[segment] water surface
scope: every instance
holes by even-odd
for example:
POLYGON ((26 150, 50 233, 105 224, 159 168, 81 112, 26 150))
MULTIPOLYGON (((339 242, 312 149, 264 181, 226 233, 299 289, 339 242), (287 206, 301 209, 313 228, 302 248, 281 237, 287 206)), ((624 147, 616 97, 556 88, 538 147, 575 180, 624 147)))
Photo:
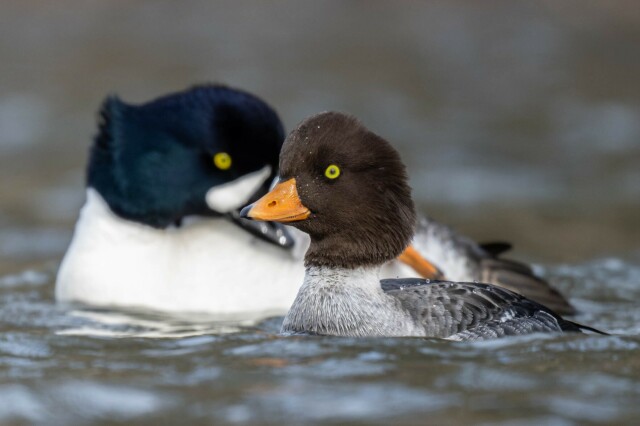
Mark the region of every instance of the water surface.
POLYGON ((546 267, 543 272, 556 286, 573 295, 572 300, 583 313, 576 319, 611 332, 613 336, 585 335, 536 335, 474 343, 459 343, 417 338, 365 339, 277 336, 281 317, 254 324, 219 323, 203 317, 170 317, 140 312, 119 312, 57 306, 52 302, 52 274, 47 268, 30 270, 0 279, 0 421, 21 420, 50 424, 144 420, 151 423, 195 421, 222 424, 296 424, 322 422, 354 424, 423 423, 548 424, 632 423, 640 414, 640 312, 637 308, 640 263, 608 258, 583 264, 546 267))

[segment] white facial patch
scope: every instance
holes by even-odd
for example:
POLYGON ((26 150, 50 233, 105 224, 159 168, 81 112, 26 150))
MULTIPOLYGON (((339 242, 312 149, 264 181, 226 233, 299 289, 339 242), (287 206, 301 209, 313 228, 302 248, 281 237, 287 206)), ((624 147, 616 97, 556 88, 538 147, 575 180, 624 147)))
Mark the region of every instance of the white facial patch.
POLYGON ((249 199, 259 188, 265 181, 271 173, 271 167, 267 165, 261 169, 243 176, 233 181, 209 189, 206 195, 206 204, 213 210, 220 213, 226 213, 239 208, 245 205, 249 199))

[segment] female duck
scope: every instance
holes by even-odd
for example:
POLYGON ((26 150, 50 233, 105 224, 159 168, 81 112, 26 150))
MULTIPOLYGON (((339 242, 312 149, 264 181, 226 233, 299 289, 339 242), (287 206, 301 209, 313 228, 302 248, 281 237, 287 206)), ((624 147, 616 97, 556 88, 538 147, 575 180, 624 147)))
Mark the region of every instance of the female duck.
POLYGON ((580 331, 584 327, 563 319, 548 308, 505 289, 483 284, 426 281, 417 279, 379 280, 379 272, 382 265, 400 254, 410 242, 414 231, 416 216, 405 169, 396 151, 384 140, 366 129, 353 117, 329 111, 306 119, 287 137, 280 155, 280 181, 274 189, 255 203, 244 208, 241 213, 243 217, 287 223, 310 235, 311 243, 305 257, 306 274, 301 288, 283 323, 282 332, 348 336, 421 336, 465 340, 482 339, 539 332, 580 331))

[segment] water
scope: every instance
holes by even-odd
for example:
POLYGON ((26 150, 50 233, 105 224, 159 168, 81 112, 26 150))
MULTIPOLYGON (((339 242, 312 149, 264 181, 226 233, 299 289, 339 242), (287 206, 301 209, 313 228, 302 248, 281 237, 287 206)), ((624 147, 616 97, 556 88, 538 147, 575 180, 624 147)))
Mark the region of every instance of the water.
POLYGON ((139 1, 131 4, 60 1, 50 5, 8 0, 0 5, 0 384, 0 423, 147 423, 284 424, 332 422, 341 424, 440 423, 521 425, 636 424, 640 414, 640 119, 640 9, 635 2, 499 2, 449 1, 394 3, 313 2, 302 6, 295 2, 139 1), (254 92, 275 105, 289 130, 308 114, 330 109, 351 112, 397 146, 408 165, 419 208, 480 240, 514 240, 517 258, 531 262, 582 311, 576 320, 612 332, 613 336, 532 336, 472 344, 419 339, 278 338, 279 319, 243 324, 220 323, 206 317, 168 317, 148 312, 120 312, 56 305, 53 301, 53 276, 68 243, 83 196, 83 169, 97 108, 104 95, 114 92, 134 103, 203 81, 222 81, 254 92))
POLYGON ((169 317, 143 312, 120 312, 57 306, 52 301, 53 275, 45 268, 2 278, 0 288, 0 422, 23 420, 51 424, 144 420, 150 423, 195 421, 219 424, 297 424, 319 422, 385 424, 390 422, 429 423, 527 424, 632 423, 640 413, 640 312, 636 307, 640 291, 640 264, 609 258, 583 264, 546 267, 543 272, 555 285, 574 296, 572 300, 583 313, 576 319, 612 332, 613 336, 585 335, 537 335, 475 343, 457 343, 425 339, 363 339, 278 337, 280 317, 254 324, 220 324, 207 318, 169 317))

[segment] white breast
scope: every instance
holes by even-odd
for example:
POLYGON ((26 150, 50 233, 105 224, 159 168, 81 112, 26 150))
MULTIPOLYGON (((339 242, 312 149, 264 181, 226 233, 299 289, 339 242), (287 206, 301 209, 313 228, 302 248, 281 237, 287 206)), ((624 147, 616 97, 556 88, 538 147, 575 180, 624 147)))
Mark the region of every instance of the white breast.
POLYGON ((200 220, 181 227, 160 230, 122 219, 111 212, 102 197, 93 189, 88 189, 86 202, 81 211, 72 242, 59 269, 56 286, 56 298, 61 301, 76 301, 98 305, 135 306, 157 310, 177 312, 197 312, 226 315, 262 312, 266 314, 284 313, 290 306, 304 277, 302 258, 308 242, 303 238, 292 253, 255 238, 224 219, 200 220))

